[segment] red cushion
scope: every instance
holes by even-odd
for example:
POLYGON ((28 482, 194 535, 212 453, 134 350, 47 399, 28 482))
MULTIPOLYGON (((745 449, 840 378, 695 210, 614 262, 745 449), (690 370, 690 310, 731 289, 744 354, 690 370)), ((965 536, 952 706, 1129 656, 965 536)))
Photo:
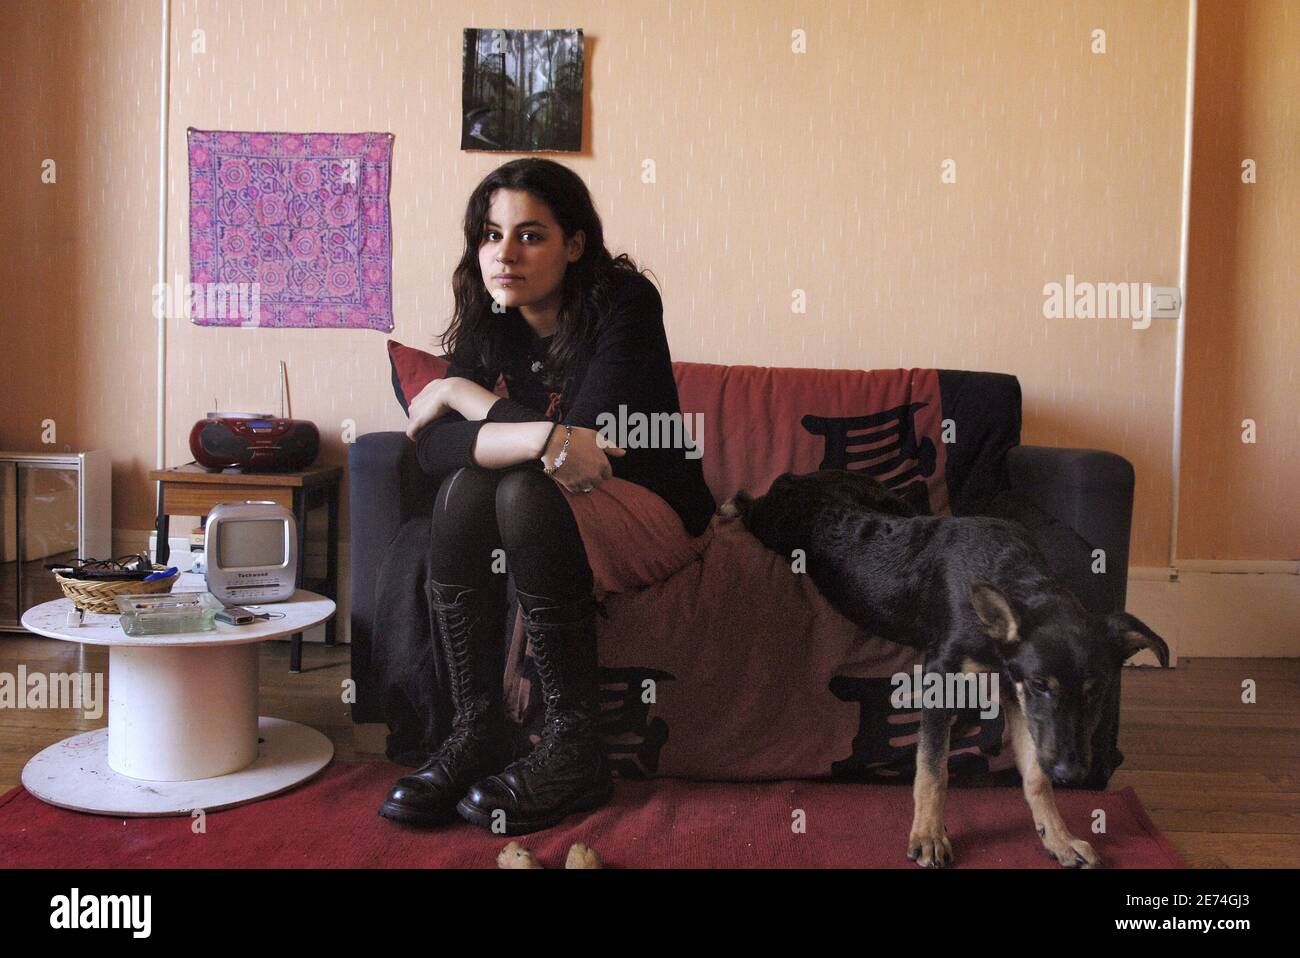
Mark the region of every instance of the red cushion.
MULTIPOLYGON (((397 400, 405 413, 409 416, 409 404, 429 383, 446 375, 449 363, 446 359, 420 349, 404 345, 390 338, 387 343, 390 362, 392 383, 397 400)), ((501 396, 507 395, 503 380, 499 377, 494 393, 501 396)))
POLYGON ((390 338, 387 343, 390 362, 392 383, 396 397, 404 412, 409 416, 409 403, 429 382, 443 377, 449 365, 446 359, 438 357, 424 351, 403 345, 390 338))

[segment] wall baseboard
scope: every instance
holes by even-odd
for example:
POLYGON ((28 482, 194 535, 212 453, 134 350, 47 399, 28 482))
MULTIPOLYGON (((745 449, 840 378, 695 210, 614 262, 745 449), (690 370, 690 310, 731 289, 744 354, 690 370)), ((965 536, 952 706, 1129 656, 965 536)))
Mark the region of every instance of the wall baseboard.
POLYGON ((1284 569, 1295 569, 1297 563, 1218 560, 1180 561, 1176 579, 1171 579, 1167 567, 1136 567, 1129 570, 1127 609, 1167 640, 1174 658, 1183 657, 1300 657, 1300 575, 1284 569))
POLYGON ((1234 574, 1274 573, 1288 575, 1300 575, 1300 561, 1294 560, 1221 560, 1217 559, 1207 560, 1182 559, 1177 562, 1177 573, 1194 572, 1234 574))

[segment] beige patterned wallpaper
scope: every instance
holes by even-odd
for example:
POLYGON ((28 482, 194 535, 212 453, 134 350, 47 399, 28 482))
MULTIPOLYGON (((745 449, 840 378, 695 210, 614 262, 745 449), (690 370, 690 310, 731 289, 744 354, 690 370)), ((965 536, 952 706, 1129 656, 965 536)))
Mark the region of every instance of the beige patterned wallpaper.
MULTIPOLYGON (((185 128, 394 132, 393 190, 395 339, 430 348, 449 317, 459 220, 472 185, 508 156, 459 151, 461 29, 465 27, 582 27, 587 35, 585 152, 561 155, 591 186, 614 253, 625 249, 660 278, 673 357, 707 362, 859 368, 932 366, 1014 372, 1024 386, 1024 442, 1113 449, 1137 469, 1133 563, 1162 566, 1167 551, 1175 333, 1172 321, 1044 318, 1044 283, 1177 282, 1187 14, 1183 0, 1042 2, 587 2, 452 4, 392 0, 173 0, 168 275, 188 275, 185 128), (806 292, 807 313, 791 312, 793 290, 806 292), (803 30, 807 53, 792 52, 793 30, 803 30)), ((0 102, 9 146, 0 155, 4 287, 3 353, 7 372, 0 446, 37 448, 43 418, 57 420, 59 444, 113 446, 115 528, 147 530, 153 514, 155 327, 150 296, 155 271, 158 3, 141 0, 18 0, 0 5, 0 102), (57 160, 57 183, 40 183, 41 160, 57 160)), ((353 330, 270 330, 202 327, 169 321, 167 464, 188 462, 187 428, 213 406, 275 408, 279 360, 289 363, 296 416, 315 420, 324 434, 323 462, 345 463, 344 421, 363 432, 402 428, 390 387, 382 333, 353 330)), ((1250 299, 1235 301, 1233 319, 1278 358, 1248 404, 1264 420, 1283 411, 1272 398, 1290 378, 1274 341, 1297 292, 1291 268, 1277 259, 1249 274, 1250 299)), ((1256 510, 1184 525, 1189 554, 1295 556, 1276 519, 1256 510)), ((1271 189, 1295 199, 1293 138, 1282 146, 1278 76, 1271 74, 1246 91, 1274 91, 1272 103, 1222 101, 1221 108, 1254 109, 1271 189)), ((1276 258, 1286 238, 1274 206, 1256 210, 1263 252, 1276 258)), ((1268 19, 1255 36, 1295 29, 1295 12, 1282 3, 1250 5, 1268 19)), ((1214 473, 1254 494, 1280 462, 1276 447, 1259 471, 1214 473)), ((1197 432, 1198 456, 1234 458, 1225 445, 1197 432)), ((1233 375, 1254 376, 1244 356, 1233 375)))

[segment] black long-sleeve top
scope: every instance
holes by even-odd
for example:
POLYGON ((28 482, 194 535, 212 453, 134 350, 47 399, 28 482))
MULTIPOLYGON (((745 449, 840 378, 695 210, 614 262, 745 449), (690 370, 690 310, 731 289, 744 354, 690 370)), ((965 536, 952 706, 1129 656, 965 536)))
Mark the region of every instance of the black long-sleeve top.
MULTIPOLYGON (((517 345, 501 368, 509 395, 495 401, 484 420, 467 420, 453 409, 416 433, 416 455, 423 472, 439 477, 457 468, 474 465, 471 454, 478 431, 485 422, 551 421, 600 430, 599 415, 607 412, 620 421, 620 406, 626 406, 625 416, 661 414, 681 413, 663 321, 662 301, 655 286, 643 276, 629 271, 609 300, 607 312, 599 320, 594 346, 577 362, 567 388, 560 391, 540 362, 551 337, 537 338, 516 309, 508 309, 501 321, 521 324, 528 335, 507 338, 517 345)), ((625 456, 610 458, 613 475, 646 487, 662 497, 677 512, 689 534, 696 537, 706 529, 717 505, 703 478, 702 460, 687 457, 684 448, 628 447, 625 456)), ((469 378, 490 391, 498 375, 464 359, 466 354, 456 350, 445 376, 469 378)), ((539 458, 525 464, 542 470, 539 458)))

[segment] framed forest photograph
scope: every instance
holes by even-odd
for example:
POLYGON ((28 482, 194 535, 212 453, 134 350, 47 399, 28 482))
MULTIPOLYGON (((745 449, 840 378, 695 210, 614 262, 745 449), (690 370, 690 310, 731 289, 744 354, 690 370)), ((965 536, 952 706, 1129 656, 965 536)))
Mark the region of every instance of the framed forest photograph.
POLYGON ((464 30, 462 150, 506 152, 579 152, 582 138, 584 49, 582 30, 489 30, 469 28, 464 30))

